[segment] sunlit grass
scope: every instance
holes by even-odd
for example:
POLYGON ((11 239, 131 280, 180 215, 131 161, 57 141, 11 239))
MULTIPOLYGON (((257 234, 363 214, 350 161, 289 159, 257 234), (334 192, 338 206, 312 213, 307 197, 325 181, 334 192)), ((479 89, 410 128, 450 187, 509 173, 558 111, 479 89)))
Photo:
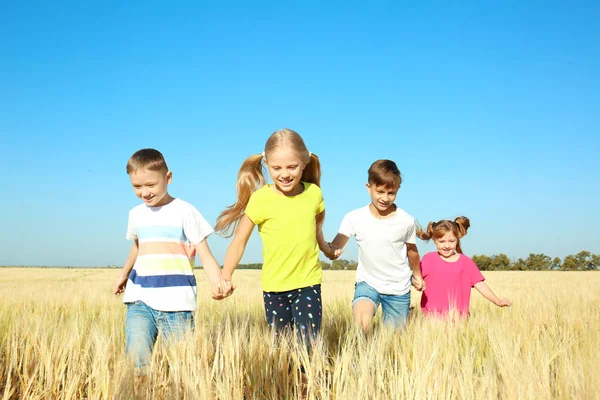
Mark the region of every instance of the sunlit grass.
MULTIPOLYGON (((324 317, 321 339, 310 358, 291 341, 277 341, 266 327, 258 271, 237 271, 235 277, 238 288, 234 296, 222 302, 210 300, 203 271, 198 272, 199 294, 195 333, 171 347, 157 344, 151 374, 136 388, 132 367, 124 357, 124 332, 125 306, 109 291, 119 270, 47 269, 7 269, 0 269, 0 394, 3 399, 110 399, 114 398, 189 399, 240 398, 275 399, 294 398, 299 392, 298 366, 304 365, 310 378, 308 386, 309 398, 340 399, 456 398, 501 399, 577 398, 586 399, 600 398, 600 272, 508 272, 484 273, 495 292, 514 301, 512 308, 498 309, 474 291, 469 322, 452 324, 423 318, 417 306, 413 311, 406 331, 402 333, 389 332, 380 327, 378 318, 374 334, 366 339, 353 329, 350 305, 355 272, 325 271, 323 286, 324 317)), ((418 306, 420 294, 413 292, 412 304, 418 306)))

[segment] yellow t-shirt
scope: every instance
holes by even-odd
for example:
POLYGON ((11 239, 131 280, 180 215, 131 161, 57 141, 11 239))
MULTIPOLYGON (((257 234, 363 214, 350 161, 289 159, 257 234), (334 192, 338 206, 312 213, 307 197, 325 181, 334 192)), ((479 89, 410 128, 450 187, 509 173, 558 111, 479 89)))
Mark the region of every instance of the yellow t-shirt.
POLYGON ((303 182, 305 191, 296 196, 285 196, 275 192, 270 185, 266 185, 254 192, 250 198, 245 213, 258 227, 263 244, 262 286, 264 291, 273 292, 278 292, 291 290, 322 283, 322 270, 319 258, 319 250, 316 238, 316 216, 324 210, 324 203, 321 190, 318 186, 310 183, 303 182))

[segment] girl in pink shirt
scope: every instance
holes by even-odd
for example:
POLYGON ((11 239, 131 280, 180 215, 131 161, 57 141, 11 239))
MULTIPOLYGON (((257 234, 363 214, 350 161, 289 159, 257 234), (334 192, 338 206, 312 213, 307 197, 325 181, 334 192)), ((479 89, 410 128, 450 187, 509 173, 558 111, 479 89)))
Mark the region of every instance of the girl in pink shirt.
POLYGON ((465 217, 458 217, 454 221, 444 220, 429 223, 425 232, 419 227, 416 234, 421 239, 426 241, 433 239, 437 252, 430 252, 421 259, 421 270, 425 285, 421 300, 421 307, 425 315, 436 315, 445 316, 452 310, 456 311, 459 317, 468 317, 471 290, 474 286, 485 298, 500 307, 510 306, 512 303, 507 299, 499 299, 484 282, 484 278, 477 266, 471 259, 463 254, 460 244, 460 238, 465 236, 470 225, 469 219, 465 217))

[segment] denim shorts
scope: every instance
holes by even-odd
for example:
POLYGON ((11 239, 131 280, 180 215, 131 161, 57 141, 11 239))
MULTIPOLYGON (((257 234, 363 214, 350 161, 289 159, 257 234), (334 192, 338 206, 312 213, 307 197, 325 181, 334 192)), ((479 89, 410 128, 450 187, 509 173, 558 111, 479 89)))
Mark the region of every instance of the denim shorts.
POLYGON ((356 282, 354 297, 352 304, 353 308, 358 301, 369 300, 374 304, 376 311, 381 303, 384 324, 389 325, 395 328, 404 328, 408 317, 410 306, 410 289, 405 295, 395 295, 381 294, 375 289, 365 282, 356 282))
POLYGON ((191 311, 183 311, 169 312, 156 310, 150 307, 140 300, 133 303, 127 303, 126 326, 126 355, 135 359, 135 364, 137 369, 146 367, 150 363, 153 346, 159 334, 166 340, 176 340, 183 337, 186 332, 192 332, 194 325, 194 313, 191 311))

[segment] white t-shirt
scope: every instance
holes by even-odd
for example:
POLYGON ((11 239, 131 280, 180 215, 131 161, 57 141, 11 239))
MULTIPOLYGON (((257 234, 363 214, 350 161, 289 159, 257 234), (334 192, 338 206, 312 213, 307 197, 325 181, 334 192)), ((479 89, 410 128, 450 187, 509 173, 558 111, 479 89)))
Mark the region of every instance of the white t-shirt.
POLYGON ((338 232, 348 237, 355 236, 359 250, 359 257, 356 276, 356 282, 366 282, 381 294, 398 295, 403 295, 410 291, 412 271, 409 265, 407 254, 406 243, 414 244, 416 240, 416 231, 414 218, 398 207, 395 214, 385 219, 378 219, 370 213, 369 205, 347 213, 344 217, 338 232))
POLYGON ((195 260, 195 246, 212 233, 213 229, 194 206, 176 197, 170 204, 159 207, 150 207, 142 203, 130 211, 126 239, 139 241, 138 255, 126 286, 123 302, 128 303, 140 300, 155 310, 168 311, 192 311, 196 309, 196 297, 197 287, 193 269, 195 260))

